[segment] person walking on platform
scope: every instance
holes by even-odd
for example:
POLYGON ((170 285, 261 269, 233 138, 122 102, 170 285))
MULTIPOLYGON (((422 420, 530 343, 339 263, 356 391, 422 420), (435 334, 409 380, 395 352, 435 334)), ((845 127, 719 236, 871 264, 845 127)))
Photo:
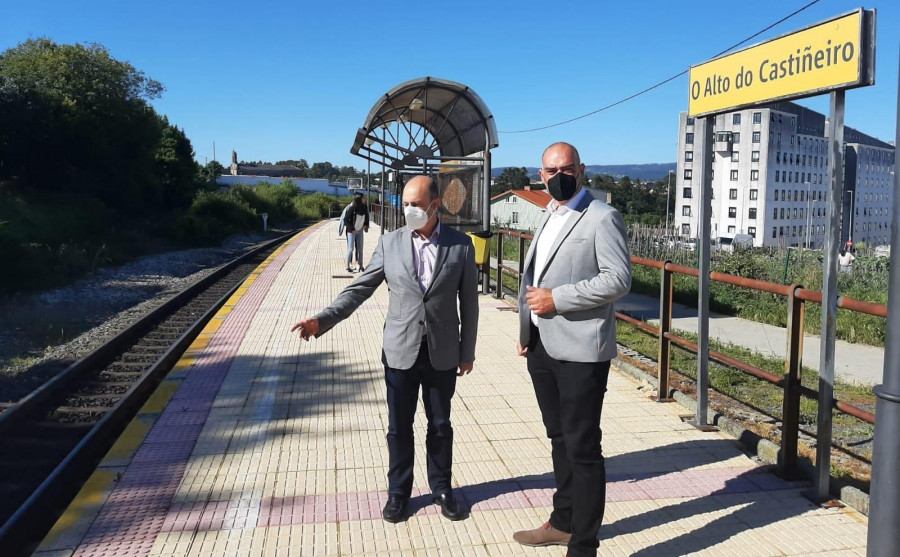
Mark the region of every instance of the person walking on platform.
POLYGON ((352 273, 351 262, 355 249, 355 256, 359 271, 363 272, 365 269, 363 265, 363 234, 368 232, 369 222, 369 214, 367 206, 363 200, 363 193, 355 193, 353 201, 342 213, 343 220, 342 221, 343 227, 346 232, 347 241, 346 270, 352 273))
POLYGON ((457 377, 471 373, 474 361, 478 321, 478 286, 473 244, 468 236, 440 223, 438 216, 440 201, 436 184, 428 176, 416 176, 404 188, 402 199, 407 225, 380 238, 366 271, 339 294, 329 306, 315 316, 298 322, 292 328, 305 340, 323 334, 348 317, 385 281, 389 288, 389 304, 384 330, 382 361, 384 365, 389 417, 387 444, 389 453, 388 498, 383 510, 384 521, 398 522, 404 519, 413 484, 414 450, 413 424, 420 386, 427 421, 426 448, 428 481, 434 502, 440 505, 443 516, 451 520, 463 520, 467 514, 456 501, 451 488, 451 476, 453 431, 450 420, 451 404, 457 377))
POLYGON ((616 356, 615 301, 630 291, 631 265, 624 223, 621 213, 591 196, 582 186, 585 168, 576 149, 567 143, 554 143, 545 150, 539 174, 552 197, 525 258, 525 270, 518 298, 520 329, 517 353, 525 357, 550 445, 556 487, 552 511, 546 524, 533 530, 514 532, 513 539, 526 546, 566 545, 570 557, 596 556, 599 544, 598 535, 605 507, 606 475, 601 446, 601 412, 612 358, 616 356))

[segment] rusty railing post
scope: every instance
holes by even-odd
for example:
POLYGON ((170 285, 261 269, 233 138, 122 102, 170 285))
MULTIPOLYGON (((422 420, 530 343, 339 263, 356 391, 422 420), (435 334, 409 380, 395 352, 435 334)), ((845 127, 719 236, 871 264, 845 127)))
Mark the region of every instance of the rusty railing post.
POLYGON ((791 290, 788 296, 787 355, 783 388, 782 436, 777 465, 778 472, 782 477, 789 478, 796 476, 797 470, 798 443, 800 419, 800 392, 805 313, 805 302, 797 297, 796 292, 803 287, 795 284, 791 286, 791 290))
POLYGON ((502 272, 501 267, 503 263, 503 238, 504 234, 502 230, 499 230, 497 237, 497 253, 496 294, 496 298, 502 299, 503 295, 502 278, 502 272))
POLYGON ((675 400, 669 397, 669 383, 670 361, 671 342, 665 335, 671 331, 672 309, 674 281, 674 273, 667 269, 667 265, 672 262, 666 259, 661 270, 660 306, 659 317, 659 348, 658 361, 659 365, 658 376, 657 402, 670 402, 675 400))

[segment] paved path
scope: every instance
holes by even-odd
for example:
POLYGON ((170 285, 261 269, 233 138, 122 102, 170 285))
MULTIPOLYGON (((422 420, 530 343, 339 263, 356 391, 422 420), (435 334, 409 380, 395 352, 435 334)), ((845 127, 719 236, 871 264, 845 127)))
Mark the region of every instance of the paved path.
MULTIPOLYGON (((459 380, 453 413, 455 434, 454 483, 459 498, 472 508, 470 519, 452 524, 428 502, 421 437, 417 453, 416 488, 410 520, 394 525, 381 520, 387 461, 385 443, 386 411, 380 348, 388 291, 383 287, 349 319, 321 338, 305 344, 287 331, 292 323, 324 306, 348 283, 343 262, 344 241, 336 237, 336 223, 330 222, 302 234, 268 260, 207 327, 131 425, 45 541, 39 554, 44 557, 119 555, 364 556, 386 555, 521 556, 564 555, 564 548, 523 548, 511 540, 513 530, 537 526, 548 518, 553 490, 549 450, 523 359, 514 354, 516 315, 494 298, 482 297, 477 361, 473 374, 459 380)), ((677 405, 653 403, 631 378, 612 372, 602 417, 609 479, 605 520, 601 533, 601 555, 865 555, 867 518, 849 508, 823 510, 800 495, 807 484, 783 482, 742 452, 733 440, 717 432, 700 432, 680 420, 689 413, 677 405)), ((424 418, 420 408, 415 431, 424 433, 424 418)), ((369 233, 365 249, 371 253, 377 235, 369 233)))
MULTIPOLYGON (((761 354, 782 358, 786 357, 787 329, 711 312, 709 323, 710 338, 748 348, 761 354)), ((881 384, 883 375, 884 349, 837 340, 835 347, 835 374, 845 381, 868 385, 881 384)), ((657 323, 659 316, 659 298, 632 293, 616 304, 618 309, 638 318, 657 323)), ((673 304, 673 328, 697 333, 697 310, 678 304, 673 304)), ((803 365, 818 370, 820 366, 820 356, 821 336, 807 334, 804 339, 803 354, 803 365)))

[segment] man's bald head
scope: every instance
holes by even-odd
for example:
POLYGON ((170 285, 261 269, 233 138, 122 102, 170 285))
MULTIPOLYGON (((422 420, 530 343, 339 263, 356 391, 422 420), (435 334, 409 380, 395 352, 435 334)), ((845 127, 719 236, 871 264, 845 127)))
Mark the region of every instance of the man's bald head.
POLYGON ((556 142, 546 148, 542 156, 542 162, 547 159, 548 155, 552 153, 554 154, 558 153, 565 156, 570 159, 573 160, 576 165, 581 165, 580 156, 576 148, 572 145, 565 142, 556 142))

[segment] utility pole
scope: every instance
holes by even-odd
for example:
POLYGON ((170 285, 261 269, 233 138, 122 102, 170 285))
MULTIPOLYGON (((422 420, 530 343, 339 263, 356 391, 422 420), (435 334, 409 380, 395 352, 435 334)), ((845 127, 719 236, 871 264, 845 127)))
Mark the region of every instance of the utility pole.
POLYGON ((666 210, 665 233, 666 238, 669 234, 669 228, 668 230, 669 222, 669 211, 670 199, 671 179, 674 172, 673 170, 669 170, 667 177, 668 181, 667 185, 666 202, 666 210))

